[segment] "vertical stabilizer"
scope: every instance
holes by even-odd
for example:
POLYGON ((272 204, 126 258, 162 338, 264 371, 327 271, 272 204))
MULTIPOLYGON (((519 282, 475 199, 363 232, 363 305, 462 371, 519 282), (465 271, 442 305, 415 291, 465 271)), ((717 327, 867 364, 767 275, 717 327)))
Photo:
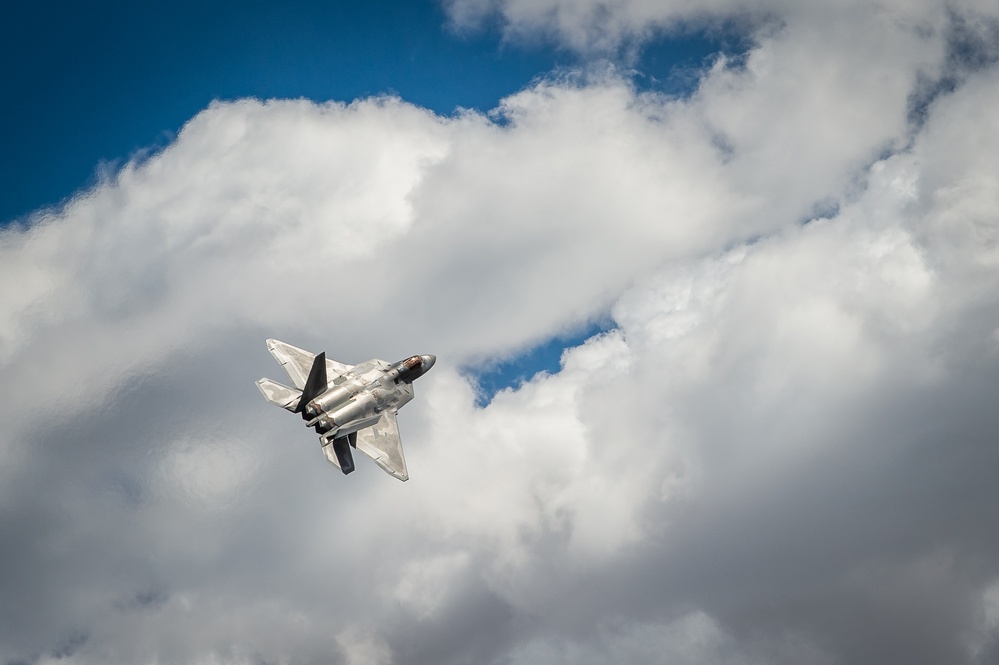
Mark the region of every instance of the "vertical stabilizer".
POLYGON ((309 376, 303 389, 301 398, 296 408, 296 412, 304 412, 306 405, 327 390, 328 383, 327 379, 325 351, 315 357, 309 376))
POLYGON ((334 454, 337 459, 338 465, 345 475, 351 473, 354 469, 354 463, 351 451, 351 446, 347 436, 334 439, 330 446, 333 450, 334 454))

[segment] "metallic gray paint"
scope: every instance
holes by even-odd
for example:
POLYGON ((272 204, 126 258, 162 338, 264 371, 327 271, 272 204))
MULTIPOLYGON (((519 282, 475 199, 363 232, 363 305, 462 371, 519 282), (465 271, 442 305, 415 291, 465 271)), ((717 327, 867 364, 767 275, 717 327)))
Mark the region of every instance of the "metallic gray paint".
MULTIPOLYGON (((317 429, 326 459, 341 468, 335 448, 342 448, 348 437, 352 446, 369 456, 386 472, 403 481, 409 478, 400 440, 396 416, 397 410, 414 398, 412 382, 434 367, 437 358, 432 355, 417 355, 393 364, 375 358, 353 366, 328 359, 323 354, 320 361, 325 361, 326 384, 307 405, 299 405, 310 374, 321 375, 316 355, 270 338, 267 342, 267 349, 285 369, 295 386, 291 388, 266 378, 257 381, 257 386, 268 401, 289 411, 302 413, 308 427, 317 429)), ((347 463, 350 459, 349 450, 339 450, 339 456, 347 463)), ((341 469, 346 474, 353 470, 353 465, 341 469)))

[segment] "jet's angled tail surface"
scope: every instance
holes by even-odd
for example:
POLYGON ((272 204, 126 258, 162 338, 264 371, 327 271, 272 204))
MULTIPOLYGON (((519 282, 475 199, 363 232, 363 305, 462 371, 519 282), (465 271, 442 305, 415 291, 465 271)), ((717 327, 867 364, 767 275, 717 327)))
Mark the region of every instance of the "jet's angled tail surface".
MULTIPOLYGON (((314 363, 315 354, 275 339, 268 339, 266 343, 268 351, 284 368, 293 382, 296 388, 303 389, 314 363)), ((342 375, 349 371, 353 366, 326 358, 326 366, 328 375, 331 379, 342 375)))
POLYGON ((299 390, 293 389, 266 378, 262 378, 256 382, 258 388, 264 396, 267 401, 292 412, 297 412, 302 392, 299 390))
MULTIPOLYGON (((306 405, 321 394, 326 391, 328 384, 325 351, 315 357, 307 379, 302 391, 302 397, 298 404, 296 411, 303 412, 306 405)), ((310 416, 303 416, 308 420, 310 416)))
POLYGON ((351 473, 354 469, 354 463, 351 448, 356 446, 356 433, 351 433, 350 435, 332 440, 322 439, 322 448, 324 455, 328 461, 341 470, 345 475, 351 473))

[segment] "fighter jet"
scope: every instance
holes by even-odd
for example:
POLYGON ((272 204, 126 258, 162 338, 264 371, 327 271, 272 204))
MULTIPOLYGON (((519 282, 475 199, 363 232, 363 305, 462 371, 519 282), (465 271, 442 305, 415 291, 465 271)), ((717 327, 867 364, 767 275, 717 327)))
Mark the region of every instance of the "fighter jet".
POLYGON ((257 381, 257 386, 268 401, 289 411, 301 414, 307 425, 318 433, 325 458, 347 475, 355 469, 351 448, 359 450, 372 458, 385 472, 405 482, 409 478, 400 438, 396 416, 399 409, 414 398, 412 382, 433 367, 437 357, 430 355, 416 355, 393 364, 377 359, 350 365, 327 359, 324 352, 316 355, 274 339, 267 339, 267 349, 285 369, 296 388, 291 388, 266 378, 257 381))

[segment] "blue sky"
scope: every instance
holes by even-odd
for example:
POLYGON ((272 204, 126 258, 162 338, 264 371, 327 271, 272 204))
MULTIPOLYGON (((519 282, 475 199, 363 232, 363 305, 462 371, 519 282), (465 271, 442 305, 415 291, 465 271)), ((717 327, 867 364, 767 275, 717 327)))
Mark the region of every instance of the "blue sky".
MULTIPOLYGON (((214 99, 303 97, 317 101, 353 99, 388 93, 447 116, 459 106, 489 111, 503 98, 557 67, 579 65, 585 58, 540 38, 504 42, 496 26, 455 33, 437 1, 309 2, 119 2, 78 3, 47 1, 11 4, 0 27, 0 92, 4 121, 0 141, 4 187, 0 196, 0 220, 7 221, 60 202, 91 182, 100 164, 116 168, 135 153, 164 147, 186 121, 214 99)), ((676 90, 696 82, 696 76, 670 77, 674 66, 695 68, 726 43, 716 34, 711 39, 692 33, 647 44, 635 84, 676 90)))
MULTIPOLYGON (((463 31, 453 29, 439 3, 380 0, 366 3, 324 2, 273 3, 256 0, 249 2, 101 2, 90 4, 63 2, 22 3, 13 7, 11 19, 0 26, 0 59, 9 64, 0 71, 5 119, 1 148, 4 187, 0 196, 0 219, 5 223, 44 207, 56 205, 93 183, 100 169, 116 170, 133 155, 155 152, 171 142, 182 125, 211 101, 250 97, 348 101, 388 93, 446 116, 460 107, 488 111, 536 78, 562 68, 586 65, 586 57, 541 38, 504 40, 496 24, 463 31)), ((644 44, 640 61, 615 63, 631 70, 635 87, 681 94, 695 86, 698 71, 712 54, 738 46, 736 35, 715 30, 712 34, 678 33, 644 44)), ((597 329, 590 326, 575 335, 561 335, 476 373, 486 401, 498 390, 543 371, 556 372, 562 348, 582 343, 597 329)))
POLYGON ((509 387, 515 387, 530 379, 539 372, 557 373, 560 369, 562 354, 566 348, 577 346, 594 336, 612 329, 612 322, 606 320, 589 324, 579 330, 556 336, 539 344, 531 346, 512 357, 472 366, 471 375, 481 392, 477 402, 478 406, 485 406, 499 390, 509 387))

